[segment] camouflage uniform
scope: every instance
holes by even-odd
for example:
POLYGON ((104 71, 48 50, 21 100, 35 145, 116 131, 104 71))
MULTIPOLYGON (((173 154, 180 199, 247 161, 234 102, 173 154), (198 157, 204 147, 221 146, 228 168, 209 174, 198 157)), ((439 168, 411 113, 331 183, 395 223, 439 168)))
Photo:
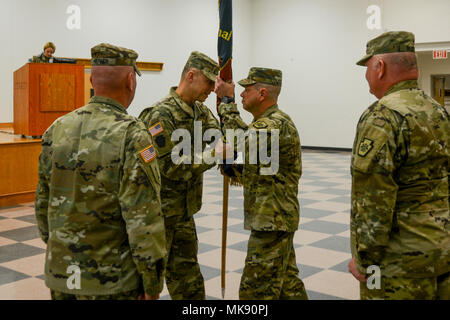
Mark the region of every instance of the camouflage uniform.
POLYGON ((126 292, 117 294, 107 295, 96 295, 92 296, 88 295, 81 295, 69 294, 57 291, 51 290, 51 296, 52 300, 137 300, 142 293, 142 289, 133 290, 126 292))
MULTIPOLYGON (((361 283, 361 299, 449 299, 449 252, 450 248, 449 225, 449 191, 450 127, 449 116, 439 104, 418 88, 416 80, 398 82, 378 101, 369 107, 360 118, 353 148, 351 168, 352 180, 351 245, 356 266, 361 274, 366 274, 366 268, 375 264, 381 268, 381 289, 369 290, 365 284, 361 283)), ((368 43, 367 54, 358 64, 363 65, 374 54, 394 52, 411 52, 414 48, 414 35, 404 32, 388 32, 368 43)))
MULTIPOLYGON (((45 269, 45 280, 54 298, 62 298, 68 295, 78 298, 98 299, 128 297, 141 288, 151 295, 161 293, 163 284, 162 263, 165 253, 165 233, 159 194, 161 181, 152 139, 143 123, 128 114, 123 106, 116 101, 106 97, 94 96, 87 105, 59 118, 47 129, 42 139, 42 149, 39 160, 39 181, 36 192, 36 216, 41 237, 47 245, 45 269), (77 266, 81 273, 79 289, 69 289, 70 266, 77 266)), ((95 59, 118 59, 110 64, 132 65, 137 56, 134 51, 103 44, 92 48, 93 66, 97 65, 95 59)))
POLYGON ((37 56, 33 56, 31 60, 32 63, 53 63, 53 57, 49 58, 44 55, 44 53, 41 53, 41 54, 37 56))
MULTIPOLYGON (((268 175, 261 174, 262 170, 270 165, 265 166, 259 161, 253 165, 249 159, 249 137, 245 139, 246 150, 242 176, 242 180, 244 188, 244 228, 251 231, 244 271, 241 280, 239 295, 240 299, 308 299, 303 283, 298 276, 299 271, 296 264, 293 242, 294 233, 298 228, 299 218, 298 186, 301 173, 301 152, 299 135, 293 122, 288 115, 280 110, 277 105, 270 106, 258 119, 255 119, 248 127, 241 118, 235 103, 229 104, 222 103, 219 107, 219 112, 224 129, 241 129, 247 132, 254 131, 259 135, 259 145, 262 141, 261 131, 267 131, 267 147, 271 151, 271 141, 270 136, 274 130, 279 130, 279 166, 278 171, 268 175)), ((277 70, 260 68, 251 68, 247 78, 238 82, 244 87, 258 83, 264 83, 281 87, 281 71, 277 70)), ((278 150, 272 150, 272 156, 278 150)))
MULTIPOLYGON (((171 141, 172 132, 177 129, 185 129, 191 134, 191 150, 194 150, 194 122, 200 122, 202 126, 202 133, 198 135, 200 140, 207 129, 220 129, 219 123, 207 106, 197 101, 191 106, 185 103, 176 92, 177 87, 172 87, 167 97, 150 107, 143 110, 139 117, 148 127, 153 136, 158 155, 158 161, 162 179, 161 199, 163 212, 165 219, 168 254, 165 277, 167 286, 172 299, 205 299, 204 280, 201 273, 197 258, 198 248, 198 242, 193 215, 200 210, 202 204, 203 172, 215 166, 215 164, 207 164, 203 162, 199 164, 194 163, 194 152, 192 152, 191 164, 173 163, 171 153, 176 143, 171 141)), ((199 69, 210 81, 215 81, 219 68, 217 63, 205 55, 198 52, 193 52, 187 62, 188 67, 199 69)), ((205 156, 210 155, 212 151, 205 151, 205 156)), ((203 150, 207 143, 202 142, 203 150)))

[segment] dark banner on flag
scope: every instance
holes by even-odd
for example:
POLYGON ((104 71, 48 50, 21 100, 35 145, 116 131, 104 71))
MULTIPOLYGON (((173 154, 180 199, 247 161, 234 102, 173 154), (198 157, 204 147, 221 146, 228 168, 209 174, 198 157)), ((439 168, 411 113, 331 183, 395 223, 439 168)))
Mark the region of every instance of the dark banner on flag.
POLYGON ((233 44, 232 25, 232 0, 219 0, 219 11, 220 23, 218 37, 218 51, 220 67, 221 70, 220 75, 223 80, 232 80, 231 70, 232 48, 233 44))

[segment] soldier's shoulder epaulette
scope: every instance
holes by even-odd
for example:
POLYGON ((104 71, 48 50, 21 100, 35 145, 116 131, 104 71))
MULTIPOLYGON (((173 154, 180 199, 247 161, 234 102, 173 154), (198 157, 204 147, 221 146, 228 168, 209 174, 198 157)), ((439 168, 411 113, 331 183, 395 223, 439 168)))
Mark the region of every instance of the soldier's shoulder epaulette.
POLYGON ((168 113, 173 114, 177 112, 179 108, 176 99, 170 96, 167 97, 167 98, 161 101, 154 105, 154 106, 158 111, 168 113))
POLYGON ((366 109, 364 111, 361 115, 359 121, 360 122, 366 119, 373 111, 375 109, 379 106, 379 101, 376 101, 373 103, 366 109))
POLYGON ((287 125, 291 125, 295 127, 295 126, 292 120, 289 115, 280 110, 277 110, 277 111, 273 113, 270 115, 270 119, 273 120, 276 125, 280 127, 287 124, 287 125))
POLYGON ((210 109, 204 104, 201 102, 197 101, 193 104, 195 104, 196 109, 200 111, 200 112, 204 114, 209 113, 210 109))
POLYGON ((374 103, 368 108, 363 112, 358 123, 362 123, 362 122, 375 125, 375 126, 383 128, 386 123, 390 123, 392 121, 394 113, 393 113, 391 108, 383 104, 384 103, 380 100, 374 103))
POLYGON ((169 116, 172 114, 173 108, 173 104, 170 103, 170 99, 168 98, 164 98, 166 99, 161 100, 146 108, 142 111, 140 117, 149 115, 152 117, 157 113, 158 115, 169 116))
POLYGON ((114 119, 116 122, 118 121, 130 123, 134 123, 137 122, 137 119, 133 116, 130 114, 122 112, 116 111, 114 111, 113 116, 114 114, 114 119))
POLYGON ((204 110, 209 110, 209 109, 206 105, 199 101, 195 101, 194 103, 196 106, 198 108, 203 111, 204 110))
POLYGON ((175 101, 173 97, 169 95, 156 102, 150 107, 152 108, 169 108, 175 104, 175 101))
POLYGON ((387 95, 380 99, 378 104, 382 108, 386 108, 390 110, 395 111, 401 115, 404 116, 411 113, 411 107, 421 103, 420 100, 424 101, 425 97, 421 93, 420 89, 406 89, 404 90, 400 90, 387 95))

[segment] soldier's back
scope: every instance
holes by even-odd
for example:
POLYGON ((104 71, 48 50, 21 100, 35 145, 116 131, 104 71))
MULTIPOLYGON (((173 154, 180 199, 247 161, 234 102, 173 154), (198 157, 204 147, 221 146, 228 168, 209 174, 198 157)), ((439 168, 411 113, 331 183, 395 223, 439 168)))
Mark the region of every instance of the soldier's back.
MULTIPOLYGON (((118 103, 108 98, 94 96, 89 104, 56 120, 43 136, 43 150, 41 163, 46 163, 40 170, 47 172, 49 179, 48 213, 49 234, 46 264, 46 285, 61 292, 72 293, 66 284, 68 266, 77 265, 82 271, 82 288, 76 293, 85 295, 112 294, 132 290, 138 288, 140 280, 133 260, 122 210, 121 195, 121 180, 125 170, 134 179, 132 175, 136 168, 126 168, 125 161, 127 157, 139 155, 129 153, 148 147, 149 139, 145 126, 127 113, 118 103)), ((157 186, 158 172, 150 170, 150 166, 144 170, 156 181, 153 186, 157 186)), ((151 207, 153 199, 147 199, 147 205, 151 207)), ((154 207, 159 210, 159 202, 154 207)), ((141 179, 140 184, 148 183, 141 179)))
POLYGON ((377 169, 380 173, 391 174, 397 186, 394 216, 385 255, 381 264, 385 276, 422 277, 436 276, 449 271, 449 258, 450 238, 446 222, 449 218, 449 202, 448 197, 449 183, 448 179, 450 152, 450 125, 449 118, 444 108, 418 88, 414 81, 399 84, 400 89, 386 95, 365 114, 361 128, 361 138, 370 138, 374 144, 367 149, 368 153, 373 147, 376 156, 366 157, 354 162, 355 169, 370 174, 375 160, 381 169, 377 169))

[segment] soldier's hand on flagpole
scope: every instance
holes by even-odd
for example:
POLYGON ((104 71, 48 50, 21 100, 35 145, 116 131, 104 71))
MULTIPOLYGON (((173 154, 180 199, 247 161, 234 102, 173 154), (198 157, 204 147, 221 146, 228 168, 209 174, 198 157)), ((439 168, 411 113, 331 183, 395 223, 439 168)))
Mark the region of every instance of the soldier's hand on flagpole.
POLYGON ((219 99, 220 99, 226 96, 229 97, 234 97, 234 95, 235 85, 233 81, 229 82, 227 82, 221 79, 220 76, 217 76, 215 84, 215 88, 214 91, 219 99))

